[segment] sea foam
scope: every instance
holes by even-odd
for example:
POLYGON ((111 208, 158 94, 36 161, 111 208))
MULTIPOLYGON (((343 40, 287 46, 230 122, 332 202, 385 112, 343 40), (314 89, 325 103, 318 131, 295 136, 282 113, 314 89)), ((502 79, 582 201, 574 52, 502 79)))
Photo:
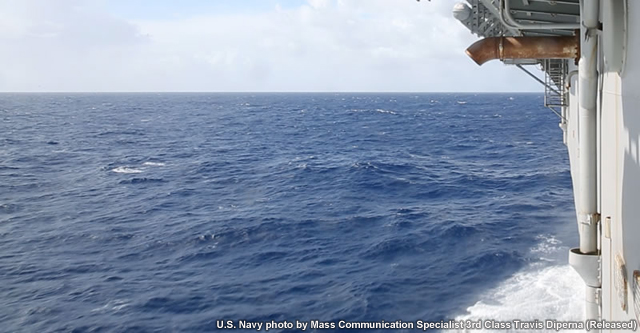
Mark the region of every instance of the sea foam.
MULTIPOLYGON (((525 321, 542 321, 548 320, 565 321, 582 321, 584 310, 584 285, 579 275, 565 262, 559 262, 558 257, 568 252, 568 247, 562 245, 561 241, 551 235, 538 235, 539 243, 530 249, 530 254, 534 262, 516 273, 496 287, 486 291, 475 304, 467 308, 467 313, 456 317, 456 320, 490 320, 508 322, 516 320, 525 321)), ((519 330, 495 330, 495 332, 511 332, 519 330)), ((492 332, 490 329, 482 332, 492 332)))

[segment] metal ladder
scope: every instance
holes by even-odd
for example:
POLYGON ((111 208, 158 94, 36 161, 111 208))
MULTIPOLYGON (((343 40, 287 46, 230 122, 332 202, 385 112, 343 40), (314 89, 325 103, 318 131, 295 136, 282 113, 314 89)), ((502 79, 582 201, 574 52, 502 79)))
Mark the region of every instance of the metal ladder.
POLYGON ((568 106, 567 99, 567 95, 564 88, 565 84, 565 80, 567 73, 567 60, 557 59, 544 59, 543 68, 546 74, 545 77, 545 92, 544 105, 549 108, 558 113, 561 113, 562 107, 568 106))

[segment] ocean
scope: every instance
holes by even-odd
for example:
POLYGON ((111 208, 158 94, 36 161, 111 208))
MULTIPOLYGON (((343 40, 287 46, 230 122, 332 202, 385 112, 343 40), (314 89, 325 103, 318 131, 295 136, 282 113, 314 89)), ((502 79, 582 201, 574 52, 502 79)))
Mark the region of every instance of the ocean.
POLYGON ((473 320, 581 320, 583 289, 580 278, 567 266, 567 250, 578 242, 568 158, 557 116, 544 107, 542 94, 330 94, 0 94, 0 300, 0 332, 215 332, 223 321, 288 322, 365 322, 473 320))

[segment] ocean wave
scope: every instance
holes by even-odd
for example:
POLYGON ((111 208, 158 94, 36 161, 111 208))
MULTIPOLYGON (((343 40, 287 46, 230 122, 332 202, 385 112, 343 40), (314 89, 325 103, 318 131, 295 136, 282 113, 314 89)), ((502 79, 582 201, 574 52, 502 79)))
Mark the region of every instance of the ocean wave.
POLYGON ((130 306, 132 302, 129 300, 124 299, 126 300, 113 300, 108 302, 108 303, 101 307, 97 308, 91 310, 91 312, 116 312, 126 308, 130 306))
POLYGON ((117 173, 129 174, 142 173, 143 171, 143 170, 135 168, 121 166, 113 169, 110 171, 117 173))
MULTIPOLYGON (((575 217, 565 216, 573 207, 566 149, 558 137, 557 119, 536 107, 537 95, 519 97, 513 102, 503 95, 407 94, 194 94, 86 94, 74 96, 27 95, 3 99, 18 110, 27 102, 34 115, 25 116, 7 111, 18 129, 6 143, 0 173, 5 177, 0 192, 0 268, 8 277, 0 297, 8 304, 20 304, 20 309, 0 308, 4 331, 163 331, 206 331, 212 328, 211 314, 230 319, 299 320, 443 319, 457 316, 506 318, 528 313, 509 294, 535 299, 540 291, 552 294, 555 282, 567 262, 561 225, 575 229, 575 217), (468 101, 461 116, 457 101, 468 101), (61 142, 58 146, 45 145, 46 140, 61 142), (54 153, 61 148, 72 153, 54 153), (535 286, 539 278, 546 286, 535 286)), ((541 297, 542 302, 555 307, 552 298, 541 297)))
POLYGON ((98 133, 97 136, 119 136, 123 135, 140 136, 144 136, 145 134, 144 130, 138 129, 127 129, 125 130, 109 130, 98 133))
POLYGON ((120 181, 119 184, 133 184, 152 183, 161 183, 166 182, 161 178, 153 178, 142 177, 138 178, 134 178, 120 181))
POLYGON ((381 109, 376 109, 376 112, 380 113, 384 113, 393 114, 393 115, 398 114, 394 111, 381 109))

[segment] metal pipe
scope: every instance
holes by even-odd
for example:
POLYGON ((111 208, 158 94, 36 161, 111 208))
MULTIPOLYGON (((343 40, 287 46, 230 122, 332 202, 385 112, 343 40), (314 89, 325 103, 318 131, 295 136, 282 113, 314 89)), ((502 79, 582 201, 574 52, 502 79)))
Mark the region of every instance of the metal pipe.
MULTIPOLYGON (((553 17, 559 17, 563 16, 571 18, 577 20, 579 19, 579 15, 567 13, 556 13, 552 11, 547 11, 533 10, 526 8, 518 9, 514 9, 510 7, 510 12, 517 12, 531 14, 543 15, 553 17)), ((526 19, 526 21, 531 21, 528 19, 526 19)), ((554 22, 552 23, 556 23, 558 22, 554 22)))
POLYGON ((597 190, 596 135, 597 131, 596 116, 597 88, 597 38, 596 33, 598 17, 597 8, 597 0, 584 0, 583 17, 581 56, 579 63, 579 148, 579 183, 580 189, 578 197, 578 214, 580 237, 580 251, 584 254, 597 253, 597 190), (595 7, 592 2, 596 2, 595 7))
MULTIPOLYGON (((578 185, 578 221, 580 241, 579 251, 583 255, 598 255, 597 225, 599 221, 597 202, 597 108, 598 79, 597 66, 597 32, 599 17, 599 0, 583 0, 581 8, 581 46, 580 50, 581 56, 578 66, 579 70, 578 86, 579 102, 579 115, 578 128, 579 134, 578 185)), ((585 310, 586 320, 599 320, 601 316, 599 312, 600 308, 598 300, 600 286, 587 285, 585 293, 585 310)), ((592 268, 592 274, 596 276, 600 274, 597 268, 592 268)), ((596 333, 601 331, 596 329, 596 333)))
POLYGON ((597 28, 599 21, 599 0, 584 0, 583 4, 584 8, 584 17, 583 22, 585 27, 592 28, 597 28))
POLYGON ((489 37, 478 41, 471 45, 466 51, 467 55, 479 65, 481 65, 488 61, 495 59, 505 60, 506 59, 577 59, 579 54, 579 44, 577 36, 551 36, 547 37, 489 37))
MULTIPOLYGON (((493 16, 497 17, 501 17, 499 9, 494 5, 494 0, 479 0, 484 6, 493 16)), ((518 30, 518 29, 508 26, 501 20, 501 22, 504 27, 508 32, 509 33, 513 35, 521 35, 521 34, 518 30)))
POLYGON ((542 2, 558 4, 569 5, 575 5, 579 6, 581 4, 575 2, 563 0, 530 0, 528 1, 542 2))
MULTIPOLYGON (((598 297, 600 288, 595 288, 587 285, 585 288, 585 311, 586 319, 600 319, 600 310, 599 301, 598 297)), ((595 332, 600 332, 600 329, 591 329, 595 332)))
POLYGON ((572 30, 581 28, 579 23, 559 23, 537 24, 526 24, 518 23, 515 19, 511 14, 510 10, 510 0, 500 0, 500 13, 499 17, 502 23, 506 26, 513 29, 526 30, 549 30, 570 29, 572 30))

